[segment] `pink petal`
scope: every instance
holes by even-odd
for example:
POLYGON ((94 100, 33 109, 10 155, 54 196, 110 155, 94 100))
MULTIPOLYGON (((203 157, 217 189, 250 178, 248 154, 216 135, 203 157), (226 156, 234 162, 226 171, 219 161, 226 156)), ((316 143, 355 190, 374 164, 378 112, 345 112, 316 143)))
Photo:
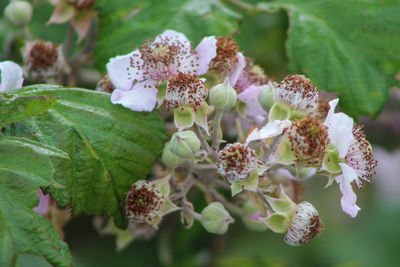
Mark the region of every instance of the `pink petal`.
POLYGON ((235 85, 241 73, 245 67, 246 63, 245 59, 242 53, 239 52, 237 55, 238 55, 238 62, 235 69, 234 69, 232 73, 229 74, 229 81, 231 85, 235 85))
POLYGON ((119 89, 114 90, 111 96, 111 102, 114 104, 120 104, 127 108, 128 108, 134 111, 152 111, 156 105, 157 99, 157 94, 158 90, 156 88, 156 82, 152 80, 147 80, 149 81, 142 82, 135 85, 132 90, 125 91, 117 90, 119 89))
POLYGON ((17 64, 11 61, 2 61, 4 62, 0 62, 0 71, 1 75, 0 84, 0 92, 4 92, 6 91, 18 89, 22 87, 24 79, 23 78, 23 71, 21 67, 17 64))
POLYGON ((209 64, 214 57, 216 57, 217 53, 217 48, 216 44, 217 42, 216 37, 212 36, 210 37, 205 37, 196 48, 197 56, 198 57, 197 64, 200 64, 197 68, 197 75, 201 75, 205 74, 208 70, 209 66, 209 64))
POLYGON ((161 42, 166 39, 168 39, 169 42, 167 43, 172 44, 179 44, 183 45, 186 51, 189 52, 190 52, 191 48, 191 45, 189 41, 184 34, 171 30, 166 30, 161 34, 156 37, 154 41, 155 43, 160 42, 161 42))
POLYGON ((65 23, 66 22, 70 20, 74 16, 75 12, 75 10, 73 6, 68 4, 66 1, 61 0, 57 2, 55 9, 50 19, 47 23, 47 25, 54 23, 59 24, 65 23))
POLYGON ((245 115, 255 118, 256 119, 257 123, 261 123, 265 120, 265 116, 268 114, 262 108, 258 100, 258 96, 263 87, 264 86, 250 86, 238 95, 238 99, 246 103, 245 115))
POLYGON ((37 207, 34 208, 34 212, 38 213, 36 214, 44 215, 48 212, 51 198, 50 199, 50 195, 48 194, 45 195, 41 189, 39 188, 37 191, 37 195, 39 199, 39 203, 37 207))
POLYGON ((131 64, 131 60, 133 60, 133 66, 143 65, 143 62, 139 50, 136 50, 126 55, 118 56, 110 59, 109 63, 106 64, 107 71, 111 81, 116 88, 120 90, 124 91, 132 89, 133 85, 135 81, 140 81, 144 79, 142 71, 138 71, 136 68, 132 68, 131 64))
POLYGON ((78 39, 77 42, 80 43, 87 34, 88 31, 90 26, 92 15, 94 14, 93 10, 83 10, 78 12, 77 12, 73 19, 72 19, 71 23, 78 35, 78 39))
POLYGON ((352 217, 356 217, 357 214, 360 209, 356 204, 357 197, 353 190, 351 182, 352 183, 357 177, 357 175, 354 169, 344 163, 339 163, 343 173, 343 175, 336 177, 336 182, 339 183, 340 190, 342 193, 341 204, 343 212, 344 211, 352 217))
POLYGON ((291 123, 291 121, 287 120, 282 120, 284 121, 279 120, 275 120, 266 124, 263 128, 259 129, 255 129, 250 133, 246 139, 246 143, 249 143, 253 141, 266 139, 282 134, 284 129, 290 127, 291 123))
POLYGON ((345 114, 341 112, 337 113, 334 113, 335 108, 338 103, 339 99, 335 99, 329 102, 330 108, 328 112, 327 117, 324 123, 324 125, 328 127, 328 132, 329 138, 333 144, 335 144, 338 150, 340 158, 344 158, 346 155, 350 146, 354 141, 354 136, 352 132, 353 130, 354 122, 352 118, 345 114))

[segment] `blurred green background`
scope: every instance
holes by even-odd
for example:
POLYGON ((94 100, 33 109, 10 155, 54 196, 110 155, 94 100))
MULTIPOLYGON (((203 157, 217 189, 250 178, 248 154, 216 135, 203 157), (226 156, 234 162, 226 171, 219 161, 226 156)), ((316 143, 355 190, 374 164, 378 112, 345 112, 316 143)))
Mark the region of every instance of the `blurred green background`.
MULTIPOLYGON (((115 252, 115 236, 100 236, 93 227, 93 217, 78 215, 65 225, 65 237, 78 266, 211 266, 231 267, 272 266, 339 266, 343 267, 358 266, 400 266, 400 197, 395 197, 400 194, 400 172, 393 171, 400 163, 400 156, 397 163, 383 165, 388 172, 379 172, 372 183, 367 185, 361 190, 356 189, 358 198, 358 204, 362 208, 357 217, 352 219, 340 209, 340 194, 337 184, 325 189, 326 178, 316 177, 304 183, 305 189, 304 198, 316 206, 325 225, 325 229, 322 235, 315 238, 305 247, 290 247, 283 242, 283 236, 268 231, 261 233, 247 231, 239 219, 232 227, 225 236, 217 236, 206 233, 198 222, 188 231, 180 225, 177 214, 172 214, 166 217, 156 237, 150 241, 135 241, 120 253, 115 252)), ((285 41, 287 37, 288 19, 285 12, 279 12, 274 14, 243 18, 235 38, 246 55, 254 58, 256 63, 262 66, 270 77, 279 79, 286 75, 287 59, 285 55, 285 41)), ((366 123, 366 132, 369 140, 375 145, 379 145, 393 152, 400 147, 400 100, 398 89, 394 89, 391 101, 375 121, 365 118, 361 120, 366 123)), ((42 26, 53 11, 51 5, 45 5, 39 10, 35 10, 32 31, 48 40, 62 42, 65 25, 52 25, 43 31, 42 26)), ((48 266, 43 260, 32 255, 23 255, 22 266, 48 266)), ((5 43, 5 27, 11 27, 0 20, 0 43, 5 43)), ((0 11, 7 1, 1 1, 0 11)), ((395 157, 387 154, 388 159, 395 157)))

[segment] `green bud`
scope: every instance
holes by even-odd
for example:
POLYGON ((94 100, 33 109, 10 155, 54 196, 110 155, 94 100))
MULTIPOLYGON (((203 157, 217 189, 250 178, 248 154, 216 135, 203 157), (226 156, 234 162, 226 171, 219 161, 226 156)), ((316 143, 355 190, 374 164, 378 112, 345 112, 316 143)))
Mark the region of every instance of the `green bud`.
POLYGON ((32 13, 33 9, 30 3, 25 1, 15 0, 14 0, 9 3, 5 9, 4 13, 6 18, 12 23, 17 26, 23 26, 29 23, 32 17, 32 13))
POLYGON ((174 168, 182 164, 185 160, 186 159, 182 158, 175 154, 171 152, 169 145, 169 143, 167 143, 164 147, 163 151, 162 152, 161 160, 163 164, 170 168, 174 168))
POLYGON ((201 214, 201 222, 206 230, 210 233, 219 234, 223 234, 227 232, 230 223, 234 222, 234 220, 225 209, 221 203, 217 202, 213 202, 204 209, 201 214))
POLYGON ((265 111, 269 112, 275 101, 274 100, 274 87, 273 89, 274 84, 273 83, 269 83, 269 84, 264 87, 263 87, 258 96, 258 100, 261 106, 265 111))
POLYGON ((194 132, 188 130, 186 131, 178 132, 174 133, 170 141, 169 148, 171 152, 183 158, 190 158, 194 156, 194 154, 200 150, 200 141, 194 132))
POLYGON ((229 83, 229 82, 228 78, 226 78, 224 83, 216 85, 210 89, 209 95, 210 103, 217 109, 225 111, 229 110, 235 106, 237 100, 237 96, 236 92, 229 83))
POLYGON ((280 102, 276 102, 271 108, 269 112, 269 121, 280 120, 285 120, 289 119, 291 110, 289 106, 285 104, 280 102))

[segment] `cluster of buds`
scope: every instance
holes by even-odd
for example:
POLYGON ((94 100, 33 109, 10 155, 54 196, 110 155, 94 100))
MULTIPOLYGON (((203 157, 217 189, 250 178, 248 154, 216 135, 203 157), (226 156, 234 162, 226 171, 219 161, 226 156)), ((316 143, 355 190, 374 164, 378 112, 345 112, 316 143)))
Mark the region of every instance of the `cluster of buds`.
POLYGON ((126 198, 127 210, 132 223, 142 222, 155 227, 166 211, 180 210, 182 220, 190 227, 197 219, 209 233, 223 234, 234 220, 230 214, 240 217, 249 230, 263 231, 269 229, 277 233, 285 234, 285 243, 295 246, 306 244, 322 231, 323 226, 316 208, 307 201, 302 201, 301 181, 316 174, 327 177, 327 185, 337 182, 342 193, 341 208, 354 218, 360 208, 356 204, 356 196, 352 188, 353 182, 359 186, 372 179, 377 162, 373 158, 371 146, 359 126, 355 124, 352 118, 343 113, 334 113, 338 98, 329 102, 319 97, 318 90, 306 76, 296 74, 290 75, 279 82, 268 79, 260 67, 252 60, 244 57, 233 38, 206 36, 195 49, 182 33, 168 30, 129 54, 112 58, 107 65, 108 75, 114 89, 110 100, 115 104, 120 104, 135 111, 152 111, 157 105, 167 118, 172 115, 175 129, 169 142, 165 144, 159 164, 160 173, 152 173, 162 179, 151 182, 141 181, 133 185, 126 198), (210 204, 200 213, 196 212, 188 194, 194 186, 206 193, 210 204), (224 130, 231 127, 234 114, 238 139, 226 144, 224 130), (162 181, 168 190, 161 191, 156 181, 162 181), (225 190, 229 190, 232 196, 226 196, 225 190), (166 184, 171 185, 172 193, 166 184), (207 79, 215 82, 210 84, 207 79))

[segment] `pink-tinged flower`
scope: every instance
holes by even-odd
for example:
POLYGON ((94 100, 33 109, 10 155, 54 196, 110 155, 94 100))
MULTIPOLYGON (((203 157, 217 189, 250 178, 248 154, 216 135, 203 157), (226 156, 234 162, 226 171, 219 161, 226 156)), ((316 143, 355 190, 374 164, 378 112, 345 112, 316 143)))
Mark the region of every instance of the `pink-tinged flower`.
POLYGON ((49 0, 50 3, 56 7, 50 19, 47 24, 53 24, 51 23, 62 24, 70 20, 74 29, 78 35, 78 42, 80 42, 86 35, 89 29, 92 17, 95 13, 93 7, 95 3, 95 0, 49 0))
POLYGON ((22 87, 24 79, 23 78, 23 71, 21 67, 17 64, 11 61, 2 61, 4 62, 0 62, 0 73, 1 77, 0 82, 0 92, 3 92, 18 89, 22 87))
POLYGON ((112 104, 120 104, 135 111, 152 111, 156 105, 157 99, 157 88, 160 83, 169 80, 180 73, 200 76, 204 74, 208 71, 208 66, 210 62, 216 55, 216 41, 214 37, 205 37, 193 52, 190 43, 183 34, 170 30, 166 30, 165 32, 157 36, 154 41, 146 43, 136 50, 126 55, 111 58, 106 67, 111 81, 116 88, 111 97, 112 104))
POLYGON ((38 214, 43 215, 47 214, 50 205, 51 199, 50 195, 48 194, 45 195, 41 189, 37 189, 37 195, 39 199, 39 203, 37 207, 34 208, 34 212, 35 212, 38 214))
POLYGON ((244 91, 251 86, 259 86, 264 85, 267 83, 268 79, 263 70, 259 66, 254 64, 253 60, 247 57, 245 58, 246 64, 243 70, 240 74, 236 83, 234 87, 236 88, 238 92, 242 92, 244 91))
POLYGON ((377 161, 373 159, 372 148, 362 132, 360 127, 355 126, 352 118, 343 113, 334 113, 334 109, 338 103, 338 98, 329 102, 330 108, 326 119, 324 123, 328 128, 328 133, 331 143, 335 145, 338 153, 339 162, 337 163, 340 167, 342 173, 334 179, 339 185, 342 194, 341 203, 342 209, 352 217, 355 217, 360 209, 356 204, 356 200, 357 198, 352 187, 352 183, 355 182, 360 188, 362 184, 362 180, 369 181, 375 174, 374 170, 377 164, 377 161))
POLYGON ((313 86, 310 80, 303 75, 299 75, 289 75, 280 83, 279 88, 276 93, 277 100, 284 103, 297 110, 308 112, 314 111, 318 105, 318 92, 315 86, 313 86))
POLYGON ((246 104, 245 115, 246 115, 252 118, 259 124, 261 124, 265 119, 265 115, 266 117, 267 113, 261 106, 258 99, 258 96, 263 87, 264 86, 256 86, 252 85, 248 87, 245 90, 240 93, 239 93, 237 97, 246 104))
POLYGON ((246 139, 246 143, 249 143, 253 141, 263 140, 277 136, 283 133, 285 129, 286 129, 292 125, 291 121, 287 120, 276 120, 266 124, 265 126, 259 129, 255 129, 248 135, 246 139))
POLYGON ((246 60, 242 53, 239 52, 238 44, 231 38, 227 37, 217 37, 213 39, 216 41, 216 56, 212 60, 210 64, 210 69, 219 72, 228 77, 231 85, 235 85, 238 81, 239 77, 246 65, 246 60))

